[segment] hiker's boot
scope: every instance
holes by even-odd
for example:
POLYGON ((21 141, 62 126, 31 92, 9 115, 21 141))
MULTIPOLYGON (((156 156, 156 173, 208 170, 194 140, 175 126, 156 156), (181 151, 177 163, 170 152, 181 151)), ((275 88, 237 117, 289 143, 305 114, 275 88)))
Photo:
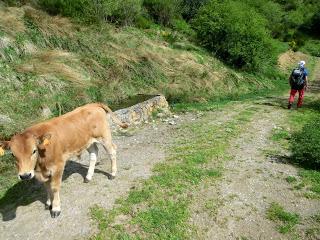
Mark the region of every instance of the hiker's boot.
POLYGON ((292 105, 290 102, 288 105, 288 109, 291 109, 292 105))

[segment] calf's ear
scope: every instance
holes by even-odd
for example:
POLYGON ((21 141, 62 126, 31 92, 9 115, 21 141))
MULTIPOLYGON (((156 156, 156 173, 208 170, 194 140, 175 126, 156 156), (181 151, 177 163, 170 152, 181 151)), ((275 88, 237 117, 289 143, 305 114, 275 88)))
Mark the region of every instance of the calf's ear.
POLYGON ((11 149, 10 148, 10 141, 0 141, 0 156, 3 156, 5 154, 5 150, 11 149))
POLYGON ((45 134, 39 138, 39 146, 41 147, 45 147, 51 144, 51 134, 49 133, 47 134, 45 134))

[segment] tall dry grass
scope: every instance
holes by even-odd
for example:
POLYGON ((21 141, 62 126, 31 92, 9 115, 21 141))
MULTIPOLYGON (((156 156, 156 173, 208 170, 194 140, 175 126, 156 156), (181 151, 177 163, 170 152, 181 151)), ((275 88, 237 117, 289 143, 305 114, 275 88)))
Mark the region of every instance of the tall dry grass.
POLYGON ((25 27, 23 21, 24 11, 22 8, 12 7, 0 7, 0 29, 7 33, 7 34, 11 36, 15 36, 17 33, 25 31, 25 27))
POLYGON ((73 67, 66 64, 66 62, 73 63, 73 66, 77 64, 78 60, 70 53, 59 50, 42 50, 42 51, 35 53, 31 55, 29 60, 23 64, 17 65, 16 70, 21 73, 32 73, 40 76, 47 75, 54 75, 62 78, 70 82, 79 86, 83 86, 84 87, 90 85, 89 79, 85 78, 83 73, 80 72, 75 66, 73 67))

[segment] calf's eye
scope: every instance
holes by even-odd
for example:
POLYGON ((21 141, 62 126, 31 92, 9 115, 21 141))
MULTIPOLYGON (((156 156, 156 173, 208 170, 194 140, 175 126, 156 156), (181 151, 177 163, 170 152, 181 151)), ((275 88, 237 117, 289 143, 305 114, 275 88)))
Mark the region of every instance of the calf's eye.
POLYGON ((38 151, 36 149, 35 149, 32 154, 34 154, 38 151))

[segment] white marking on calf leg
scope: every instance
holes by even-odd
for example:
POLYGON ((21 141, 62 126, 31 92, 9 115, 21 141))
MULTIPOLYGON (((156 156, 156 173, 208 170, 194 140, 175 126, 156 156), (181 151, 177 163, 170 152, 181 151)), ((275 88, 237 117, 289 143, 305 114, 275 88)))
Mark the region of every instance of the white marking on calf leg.
POLYGON ((60 201, 59 190, 55 189, 54 188, 53 193, 52 209, 52 211, 55 211, 60 212, 61 210, 60 201))
POLYGON ((90 160, 89 167, 86 177, 86 179, 90 181, 91 180, 94 173, 95 166, 97 159, 97 157, 95 153, 90 153, 90 158, 89 156, 90 160))
POLYGON ((89 181, 92 179, 94 172, 96 161, 97 161, 98 149, 96 145, 97 144, 94 144, 88 148, 89 156, 89 166, 88 171, 86 176, 86 180, 89 181))
POLYGON ((47 193, 47 200, 45 204, 47 209, 48 208, 51 206, 52 202, 53 196, 50 185, 50 182, 45 182, 45 185, 47 193))

